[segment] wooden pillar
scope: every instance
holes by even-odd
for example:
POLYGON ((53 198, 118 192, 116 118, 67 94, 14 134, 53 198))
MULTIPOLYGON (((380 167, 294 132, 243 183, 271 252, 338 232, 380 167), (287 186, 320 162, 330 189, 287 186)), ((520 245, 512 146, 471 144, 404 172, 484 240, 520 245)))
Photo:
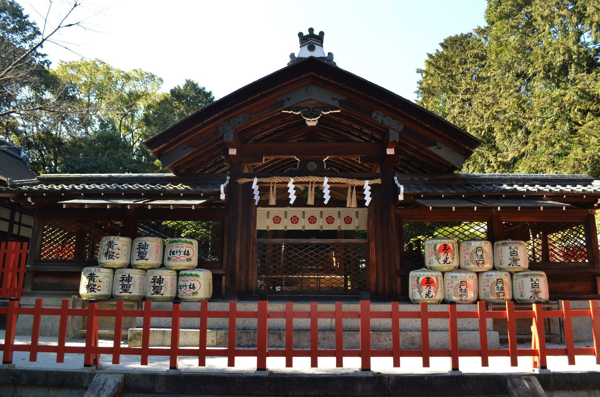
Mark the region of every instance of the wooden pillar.
POLYGON ((243 167, 241 163, 231 163, 230 182, 227 190, 229 203, 226 219, 227 246, 225 250, 226 288, 226 294, 228 299, 236 298, 239 291, 238 284, 240 261, 241 236, 240 232, 241 218, 243 217, 242 206, 242 187, 237 181, 240 177, 242 173, 243 167))
POLYGON ((372 194, 373 200, 370 204, 374 207, 369 209, 370 218, 369 222, 371 259, 370 266, 374 267, 369 274, 376 279, 371 281, 371 293, 387 298, 394 298, 398 295, 396 273, 399 263, 400 252, 398 231, 396 222, 395 201, 397 197, 394 180, 394 169, 392 164, 383 163, 380 168, 381 176, 381 185, 373 187, 372 194))

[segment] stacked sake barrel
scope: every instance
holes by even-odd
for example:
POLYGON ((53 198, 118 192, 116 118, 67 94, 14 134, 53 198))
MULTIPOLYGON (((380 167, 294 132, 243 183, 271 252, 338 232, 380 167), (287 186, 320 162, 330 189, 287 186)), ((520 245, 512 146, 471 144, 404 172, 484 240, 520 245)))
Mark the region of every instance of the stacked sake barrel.
POLYGON ((548 300, 547 276, 541 271, 528 271, 528 262, 525 242, 511 240, 497 241, 492 250, 491 242, 483 240, 462 241, 459 247, 457 240, 445 238, 436 238, 425 241, 425 268, 409 272, 409 296, 412 302, 440 303, 444 300, 449 303, 473 303, 479 300, 490 302, 505 302, 513 299, 513 290, 515 300, 526 303, 543 302, 548 300))
POLYGON ((132 243, 130 238, 118 236, 109 236, 102 238, 98 255, 99 267, 83 268, 80 286, 80 294, 83 299, 109 299, 112 294, 115 299, 137 301, 145 298, 152 301, 171 301, 177 296, 182 300, 189 301, 209 300, 212 295, 212 272, 202 269, 196 269, 198 262, 197 258, 198 244, 196 240, 182 237, 170 239, 165 242, 162 238, 148 237, 136 238, 132 243))

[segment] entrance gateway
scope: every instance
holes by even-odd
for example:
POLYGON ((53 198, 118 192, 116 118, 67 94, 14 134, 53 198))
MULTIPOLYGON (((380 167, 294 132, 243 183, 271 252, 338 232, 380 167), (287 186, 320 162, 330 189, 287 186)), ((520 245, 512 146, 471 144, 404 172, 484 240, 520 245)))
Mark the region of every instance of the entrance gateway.
POLYGON ((257 262, 257 290, 269 292, 346 293, 366 292, 368 275, 367 212, 365 208, 293 208, 257 208, 257 238, 256 242, 257 262))
POLYGON ((509 239, 525 241, 531 269, 547 273, 551 299, 599 299, 600 265, 594 216, 600 197, 600 183, 585 175, 531 175, 455 174, 481 143, 477 138, 406 99, 336 66, 332 54, 323 52, 324 33, 309 29, 308 34, 299 34, 300 52, 291 55, 287 66, 244 87, 203 108, 144 143, 169 174, 40 175, 34 179, 8 181, 8 187, 0 187, 0 199, 29 208, 34 213, 26 289, 32 293, 77 294, 82 268, 95 265, 102 236, 145 237, 189 237, 199 240, 199 267, 212 271, 215 297, 233 299, 255 299, 261 292, 293 299, 312 294, 350 295, 365 291, 376 299, 408 299, 408 274, 423 267, 423 242, 434 237, 497 242, 509 239))

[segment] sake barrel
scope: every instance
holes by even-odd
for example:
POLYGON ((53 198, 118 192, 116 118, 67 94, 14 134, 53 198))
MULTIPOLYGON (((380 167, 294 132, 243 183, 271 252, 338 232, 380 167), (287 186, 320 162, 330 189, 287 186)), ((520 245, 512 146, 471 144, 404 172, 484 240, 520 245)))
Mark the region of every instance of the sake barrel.
POLYGON ((500 303, 512 300, 512 285, 510 272, 493 270, 487 272, 479 273, 479 300, 487 302, 493 302, 500 303))
POLYGON ((163 239, 154 237, 139 237, 133 240, 131 255, 131 263, 134 268, 143 269, 149 269, 161 267, 163 257, 164 245, 163 239))
POLYGON ((87 300, 92 299, 105 300, 110 298, 112 293, 113 277, 113 270, 108 268, 98 267, 87 267, 82 270, 79 292, 82 298, 87 300))
POLYGON ((178 237, 180 238, 174 238, 167 240, 164 255, 164 263, 167 268, 173 270, 187 270, 196 268, 198 262, 197 253, 198 245, 197 240, 188 238, 178 237))
POLYGON ((164 268, 159 268, 157 269, 150 269, 146 271, 145 295, 147 300, 154 301, 170 301, 174 299, 177 294, 177 273, 175 270, 171 270, 164 268))
POLYGON ((441 272, 424 268, 412 271, 409 274, 409 298, 414 303, 425 302, 437 304, 441 302, 444 298, 443 285, 443 276, 441 272))
POLYGON ((444 273, 444 298, 446 302, 451 303, 451 302, 458 303, 474 303, 478 298, 478 285, 477 274, 474 272, 460 269, 444 273))
POLYGON ((453 270, 457 268, 459 263, 458 252, 458 245, 456 239, 436 238, 434 239, 425 240, 425 264, 428 269, 444 272, 453 270))
POLYGON ((543 303, 548 301, 549 297, 549 289, 546 274, 542 271, 525 271, 523 272, 515 273, 512 275, 513 279, 513 295, 515 300, 520 303, 543 303))
POLYGON ((145 270, 141 269, 124 268, 126 269, 118 269, 115 271, 113 285, 113 295, 115 299, 133 301, 139 301, 144 297, 145 285, 145 270))
POLYGON ((202 301, 209 300, 212 295, 212 274, 210 271, 203 269, 195 269, 191 270, 183 270, 179 272, 178 283, 178 297, 183 301, 202 301))
POLYGON ((469 241, 462 241, 460 244, 460 269, 476 272, 485 272, 493 269, 493 248, 491 242, 483 240, 471 240, 469 241))
POLYGON ((513 273, 527 270, 529 265, 528 261, 527 248, 525 242, 514 240, 501 240, 494 243, 494 264, 496 269, 513 273))
POLYGON ((130 259, 131 238, 119 236, 106 236, 101 239, 99 252, 98 253, 98 262, 100 266, 110 268, 115 268, 115 269, 127 267, 130 259))

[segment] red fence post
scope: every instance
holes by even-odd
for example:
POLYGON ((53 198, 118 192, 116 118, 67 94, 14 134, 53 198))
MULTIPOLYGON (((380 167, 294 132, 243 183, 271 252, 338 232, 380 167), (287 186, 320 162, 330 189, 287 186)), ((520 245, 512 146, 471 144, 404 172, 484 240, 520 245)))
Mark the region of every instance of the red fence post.
POLYGON ((400 325, 399 306, 399 302, 391 302, 391 312, 392 322, 391 326, 392 332, 392 347, 393 363, 393 367, 400 367, 400 350, 401 346, 400 335, 400 325))
POLYGON ((268 301, 260 299, 257 305, 258 310, 257 317, 257 371, 267 371, 267 361, 268 339, 268 301))
POLYGON ((229 310, 228 317, 229 315, 228 332, 228 344, 227 348, 228 358, 227 363, 228 367, 235 367, 236 343, 237 319, 237 302, 229 302, 229 310))
POLYGON ((174 300, 172 307, 171 332, 170 355, 170 370, 178 370, 178 360, 180 337, 180 326, 181 320, 180 316, 181 310, 181 300, 174 300))
POLYGON ((314 368, 318 367, 318 302, 310 302, 310 347, 311 367, 314 368))
POLYGON ((533 304, 534 318, 532 322, 532 348, 537 349, 537 357, 533 357, 532 362, 534 368, 547 369, 546 345, 545 338, 545 331, 543 307, 538 303, 533 304))
POLYGON ((514 310, 514 302, 510 301, 506 301, 507 330, 509 346, 509 350, 511 366, 518 366, 517 338, 516 335, 516 320, 514 310))
POLYGON ((335 302, 335 347, 336 363, 336 367, 339 368, 343 367, 343 351, 344 347, 343 342, 343 331, 344 333, 343 324, 343 306, 342 302, 335 302))
POLYGON ((9 302, 5 335, 3 358, 2 364, 12 364, 14 344, 15 340, 16 328, 18 317, 17 311, 19 303, 19 298, 10 298, 9 302))
POLYGON ((143 305, 143 318, 142 341, 141 346, 140 365, 149 365, 149 354, 151 330, 152 314, 152 301, 145 301, 143 305))
POLYGON ((456 304, 449 304, 448 308, 449 344, 451 356, 451 371, 459 371, 459 343, 458 334, 457 313, 457 309, 456 304))
POLYGON ((428 306, 427 302, 420 302, 421 328, 421 347, 423 367, 430 367, 430 354, 429 323, 428 306))
POLYGON ((594 351, 596 358, 596 363, 600 365, 600 311, 598 307, 598 301, 592 300, 589 301, 590 309, 590 314, 592 326, 594 347, 594 351))
POLYGON ((117 300, 115 310, 115 319, 114 332, 113 343, 112 364, 117 365, 120 363, 121 345, 123 325, 124 303, 126 303, 122 300, 117 300))
POLYGON ((56 363, 64 363, 67 332, 68 323, 69 307, 69 300, 63 299, 61 305, 61 309, 58 339, 57 348, 57 354, 56 363))
POLYGON ((574 342, 572 319, 571 308, 570 301, 563 301, 564 324, 565 340, 566 347, 567 351, 568 363, 570 365, 575 365, 574 342))
POLYGON ((95 299, 91 299, 88 304, 86 342, 84 352, 84 367, 91 367, 99 365, 99 360, 100 356, 96 351, 98 344, 97 310, 98 303, 95 299))
POLYGON ((43 300, 41 299, 36 299, 35 301, 33 322, 31 335, 30 354, 29 361, 33 362, 37 361, 37 357, 39 342, 41 323, 42 308, 43 300))
POLYGON ((200 311, 199 344, 199 355, 198 366, 206 366, 207 340, 208 316, 208 301, 201 302, 200 311))
POLYGON ((479 324, 479 328, 480 346, 482 367, 489 367, 488 339, 487 328, 487 319, 486 302, 480 300, 477 304, 479 324))
POLYGON ((286 308, 285 329, 286 341, 285 345, 286 353, 286 367, 293 367, 293 348, 294 326, 294 317, 293 302, 286 302, 286 308))
POLYGON ((371 371, 371 325, 370 300, 361 300, 359 305, 360 309, 360 320, 359 327, 360 343, 361 365, 361 371, 371 371))

